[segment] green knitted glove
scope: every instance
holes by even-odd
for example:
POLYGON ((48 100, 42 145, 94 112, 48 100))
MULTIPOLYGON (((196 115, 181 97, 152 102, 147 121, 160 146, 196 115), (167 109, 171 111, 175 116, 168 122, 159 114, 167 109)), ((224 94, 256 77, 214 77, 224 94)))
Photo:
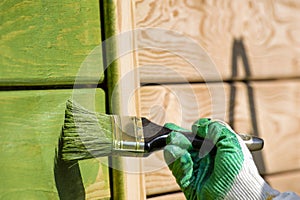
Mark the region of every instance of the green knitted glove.
POLYGON ((210 139, 217 146, 217 151, 206 150, 200 149, 200 153, 194 149, 188 139, 179 132, 185 130, 173 124, 167 124, 164 126, 174 131, 167 137, 168 144, 164 150, 164 157, 183 192, 188 200, 205 199, 205 200, 228 199, 232 200, 239 199, 251 200, 262 199, 272 199, 280 194, 278 191, 272 189, 262 178, 259 174, 248 149, 240 137, 226 124, 220 121, 215 121, 208 119, 200 119, 193 124, 192 128, 192 132, 204 138, 210 139))

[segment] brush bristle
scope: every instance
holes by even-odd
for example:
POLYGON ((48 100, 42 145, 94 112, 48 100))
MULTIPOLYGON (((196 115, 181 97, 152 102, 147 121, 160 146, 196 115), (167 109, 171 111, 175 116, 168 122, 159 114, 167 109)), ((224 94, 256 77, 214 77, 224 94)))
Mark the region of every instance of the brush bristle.
POLYGON ((77 160, 81 160, 96 157, 107 156, 111 154, 112 150, 112 130, 111 117, 108 115, 89 111, 74 101, 68 100, 66 105, 65 116, 65 120, 63 128, 62 139, 62 147, 61 151, 62 155, 62 159, 68 161, 77 160))

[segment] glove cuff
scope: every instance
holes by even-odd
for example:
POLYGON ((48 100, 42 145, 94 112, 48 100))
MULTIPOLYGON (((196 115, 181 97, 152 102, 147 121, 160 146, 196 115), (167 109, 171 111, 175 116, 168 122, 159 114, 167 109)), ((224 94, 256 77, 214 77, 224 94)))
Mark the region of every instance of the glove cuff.
POLYGON ((236 199, 243 200, 261 200, 272 199, 278 195, 281 194, 276 190, 272 189, 263 179, 258 173, 253 173, 249 170, 256 170, 256 168, 252 168, 252 169, 247 166, 248 167, 243 167, 239 174, 236 178, 230 190, 227 194, 225 199, 232 200, 236 199))
MULTIPOLYGON (((236 199, 243 200, 263 200, 272 199, 280 194, 278 191, 271 188, 259 174, 256 165, 255 165, 251 154, 245 145, 241 145, 242 149, 245 159, 241 170, 237 176, 230 190, 227 194, 225 199, 229 199, 232 200, 236 199)), ((241 140, 239 137, 240 142, 241 144, 241 140)))

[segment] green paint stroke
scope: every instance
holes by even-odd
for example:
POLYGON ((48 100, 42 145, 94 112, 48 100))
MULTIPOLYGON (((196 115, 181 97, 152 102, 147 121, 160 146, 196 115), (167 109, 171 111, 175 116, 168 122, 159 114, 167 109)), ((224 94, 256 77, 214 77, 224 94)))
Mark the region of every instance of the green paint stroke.
MULTIPOLYGON (((84 194, 80 195, 83 186, 85 188, 93 182, 97 176, 96 170, 100 167, 98 162, 92 161, 88 164, 70 165, 55 162, 57 144, 61 133, 61 129, 64 122, 65 102, 72 94, 73 90, 48 90, 46 91, 21 91, 1 92, 0 99, 0 121, 1 125, 0 138, 0 175, 1 179, 0 184, 0 199, 29 199, 33 200, 48 199, 62 199, 58 193, 55 177, 58 171, 68 173, 69 175, 61 173, 60 177, 65 183, 69 183, 68 188, 80 188, 75 199, 81 198, 84 194), (67 178, 73 177, 73 182, 67 178)), ((78 99, 80 95, 82 100, 88 103, 90 98, 95 98, 94 94, 94 90, 90 89, 77 90, 78 99)), ((97 89, 96 98, 99 105, 97 107, 99 112, 104 112, 104 94, 102 90, 97 89)), ((67 197, 71 195, 69 190, 60 190, 67 197)), ((103 179, 108 180, 108 175, 103 173, 103 179)), ((108 181, 105 189, 109 190, 108 181)))

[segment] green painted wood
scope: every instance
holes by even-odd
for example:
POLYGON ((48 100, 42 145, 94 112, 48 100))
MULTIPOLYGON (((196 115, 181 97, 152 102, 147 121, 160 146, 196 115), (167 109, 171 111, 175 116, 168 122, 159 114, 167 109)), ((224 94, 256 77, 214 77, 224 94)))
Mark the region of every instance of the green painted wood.
POLYGON ((110 195, 109 185, 108 168, 101 162, 96 159, 92 159, 77 163, 65 163, 58 159, 59 158, 58 143, 64 119, 65 104, 67 99, 72 97, 86 107, 91 109, 95 106, 97 112, 105 112, 105 101, 104 92, 100 89, 80 89, 76 90, 45 90, 23 91, 10 91, 0 92, 0 178, 0 199, 29 199, 33 200, 50 199, 84 199, 89 196, 97 196, 93 199, 109 199, 110 195), (90 100, 95 100, 95 104, 90 100))
POLYGON ((0 86, 29 85, 54 85, 73 84, 75 80, 81 83, 94 83, 103 80, 103 75, 102 56, 101 49, 97 50, 89 61, 85 62, 85 70, 79 71, 86 59, 91 53, 94 48, 101 43, 99 1, 80 0, 76 1, 68 0, 61 1, 55 0, 46 0, 40 1, 30 0, 26 1, 20 0, 2 0, 0 4, 0 22, 1 26, 0 33, 1 37, 0 44, 0 86))
MULTIPOLYGON (((105 55, 106 55, 105 59, 107 67, 106 72, 107 80, 106 78, 107 86, 107 94, 110 102, 109 107, 109 111, 110 113, 114 112, 118 112, 120 110, 120 98, 118 92, 114 91, 116 88, 117 84, 120 79, 120 68, 118 60, 116 60, 117 56, 117 37, 115 37, 118 33, 117 28, 118 24, 117 19, 117 2, 110 0, 102 1, 102 8, 101 12, 103 12, 103 32, 104 34, 102 39, 105 40, 105 55), (113 96, 113 92, 115 92, 115 98, 110 98, 113 96)), ((113 113, 118 114, 120 113, 113 113)))
MULTIPOLYGON (((109 108, 108 112, 114 114, 119 114, 120 110, 120 98, 119 93, 115 91, 117 84, 120 79, 120 67, 118 61, 114 59, 117 53, 117 44, 114 36, 118 34, 117 29, 118 24, 117 19, 117 1, 105 0, 101 2, 103 16, 102 21, 104 22, 102 27, 104 30, 103 40, 110 40, 106 44, 105 54, 106 56, 106 61, 115 60, 111 63, 106 63, 108 66, 106 72, 107 80, 106 78, 108 88, 107 89, 107 93, 109 104, 109 108), (113 91, 114 92, 114 99, 113 96, 113 91)), ((126 200, 126 184, 124 180, 125 176, 123 171, 119 170, 123 168, 123 162, 122 158, 114 157, 110 157, 110 161, 112 164, 113 168, 111 168, 111 183, 112 188, 111 188, 113 199, 126 200)))

